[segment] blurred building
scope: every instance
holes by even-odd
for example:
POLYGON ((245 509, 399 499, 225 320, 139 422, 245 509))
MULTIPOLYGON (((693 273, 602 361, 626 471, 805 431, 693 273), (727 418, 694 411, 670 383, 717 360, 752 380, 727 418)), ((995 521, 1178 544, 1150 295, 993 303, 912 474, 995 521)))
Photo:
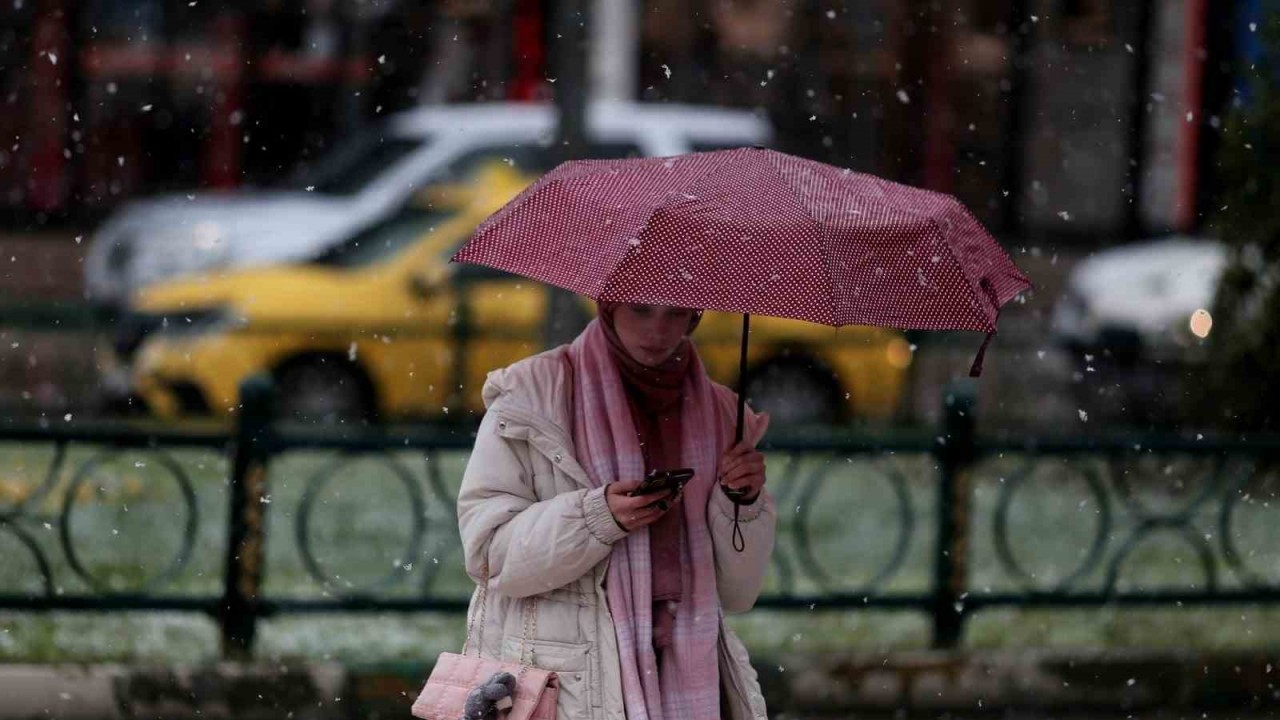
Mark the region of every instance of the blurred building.
MULTIPOLYGON (((582 0, 591 29, 593 94, 660 102, 710 103, 764 108, 778 127, 782 149, 958 195, 986 221, 1009 232, 1090 237, 1196 225, 1219 112, 1227 100, 1238 33, 1233 18, 1254 0, 953 0, 582 0)), ((271 182, 325 150, 337 134, 413 104, 495 100, 538 101, 553 96, 557 16, 570 0, 264 0, 240 3, 179 0, 17 0, 0 10, 0 205, 15 222, 100 213, 131 197, 173 188, 223 188, 271 182)))

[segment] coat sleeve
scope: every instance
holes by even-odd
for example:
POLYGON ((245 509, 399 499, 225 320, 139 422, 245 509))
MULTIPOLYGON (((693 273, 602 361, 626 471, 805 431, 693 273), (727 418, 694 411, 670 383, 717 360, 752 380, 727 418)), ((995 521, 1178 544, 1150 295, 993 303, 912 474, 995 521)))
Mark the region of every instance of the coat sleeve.
POLYGON ((718 488, 712 488, 708 511, 714 551, 717 586, 722 606, 726 613, 742 613, 751 609, 759 596, 769 564, 775 540, 776 510, 774 501, 766 486, 755 503, 740 508, 739 520, 745 547, 741 553, 732 546, 734 503, 718 488))
MULTIPOLYGON (((713 544, 718 592, 725 613, 742 613, 752 609, 759 595, 769 566, 775 541, 776 521, 776 506, 766 484, 756 502, 740 507, 739 522, 745 546, 741 553, 733 547, 734 503, 718 486, 711 490, 707 513, 713 544)), ((745 424, 744 437, 753 447, 761 441, 769 426, 768 413, 756 413, 749 408, 744 416, 745 424)), ((737 394, 719 385, 717 391, 721 421, 731 430, 737 423, 737 394)))
POLYGON ((492 589, 509 597, 524 597, 547 592, 576 581, 608 556, 614 543, 627 534, 614 520, 604 497, 604 488, 567 492, 545 500, 537 499, 528 469, 520 461, 514 445, 526 441, 499 435, 495 413, 490 412, 483 419, 459 491, 457 510, 467 573, 479 583, 484 576, 486 563, 492 589))

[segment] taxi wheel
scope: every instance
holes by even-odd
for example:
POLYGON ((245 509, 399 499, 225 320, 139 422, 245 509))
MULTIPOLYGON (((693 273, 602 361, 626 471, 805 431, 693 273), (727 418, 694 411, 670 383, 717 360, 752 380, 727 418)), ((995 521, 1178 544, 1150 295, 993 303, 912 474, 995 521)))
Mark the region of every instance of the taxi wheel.
POLYGON ((817 362, 801 357, 792 357, 769 361, 749 371, 746 398, 754 411, 769 411, 773 425, 833 424, 845 419, 845 393, 834 376, 817 362))
POLYGON ((282 367, 277 374, 279 393, 279 415, 282 420, 326 424, 371 422, 374 418, 373 392, 368 379, 359 367, 345 358, 334 356, 318 356, 293 361, 282 367))

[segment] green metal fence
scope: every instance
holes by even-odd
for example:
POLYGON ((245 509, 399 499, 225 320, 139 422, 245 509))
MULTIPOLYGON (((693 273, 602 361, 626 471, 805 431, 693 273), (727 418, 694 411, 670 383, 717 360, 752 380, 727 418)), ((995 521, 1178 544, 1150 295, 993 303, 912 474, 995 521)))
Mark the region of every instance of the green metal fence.
MULTIPOLYGON (((765 447, 779 516, 779 541, 761 607, 787 610, 880 608, 924 613, 932 618, 935 647, 961 644, 966 619, 985 608, 1276 603, 1280 598, 1274 467, 1280 441, 1121 436, 1060 438, 979 436, 972 393, 960 385, 946 396, 945 422, 936 434, 871 438, 834 430, 772 436, 765 447)), ((260 379, 245 384, 236 430, 199 432, 134 427, 90 428, 59 424, 0 430, 0 544, 0 609, 27 611, 177 610, 207 613, 219 622, 226 657, 250 654, 259 620, 288 612, 464 612, 471 582, 463 574, 453 513, 454 493, 473 440, 474 426, 338 432, 273 425, 272 384, 260 379)))

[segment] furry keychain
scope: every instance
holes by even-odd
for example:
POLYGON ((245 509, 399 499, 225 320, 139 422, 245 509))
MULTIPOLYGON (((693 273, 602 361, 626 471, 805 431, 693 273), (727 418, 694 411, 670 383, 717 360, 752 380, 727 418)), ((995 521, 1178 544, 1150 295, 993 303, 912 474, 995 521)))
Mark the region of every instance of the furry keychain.
POLYGON ((498 713, 511 708, 513 704, 513 695, 516 685, 516 678, 509 672, 497 672, 483 684, 473 689, 467 696, 462 720, 496 720, 498 713))

